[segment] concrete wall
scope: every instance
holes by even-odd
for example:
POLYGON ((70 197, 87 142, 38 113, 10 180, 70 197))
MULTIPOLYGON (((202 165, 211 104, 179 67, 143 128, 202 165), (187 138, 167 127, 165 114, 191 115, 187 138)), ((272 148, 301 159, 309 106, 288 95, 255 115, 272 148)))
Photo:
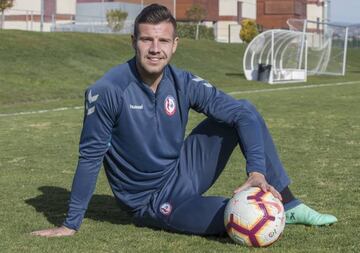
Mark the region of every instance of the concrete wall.
POLYGON ((246 0, 242 1, 239 2, 242 2, 242 16, 243 18, 247 18, 256 20, 256 0, 246 0))
POLYGON ((238 0, 219 0, 219 16, 237 16, 237 4, 238 0))
POLYGON ((11 15, 17 15, 21 13, 25 13, 27 11, 32 11, 40 13, 41 9, 41 0, 18 0, 14 1, 14 7, 6 11, 6 14, 11 15))
POLYGON ((230 41, 233 42, 241 42, 241 41, 238 35, 240 30, 240 25, 235 21, 218 21, 214 26, 214 30, 216 37, 216 41, 221 42, 228 43, 229 41, 229 35, 230 37, 230 41), (229 30, 230 28, 230 32, 229 34, 229 30))
MULTIPOLYGON (((40 13, 41 11, 41 0, 16 0, 15 2, 14 0, 14 5, 12 9, 7 10, 6 14, 11 15, 17 15, 20 13, 24 13, 27 11, 31 11, 40 13)), ((61 14, 73 14, 74 16, 76 9, 76 0, 57 0, 56 3, 56 13, 61 14)))
POLYGON ((56 5, 57 12, 55 13, 62 14, 70 14, 75 15, 76 13, 76 0, 58 0, 57 2, 57 7, 56 5))
POLYGON ((324 9, 323 5, 311 4, 307 4, 307 20, 316 21, 319 19, 320 22, 323 22, 325 17, 324 16, 324 9))
POLYGON ((120 9, 127 12, 128 14, 127 20, 130 21, 135 20, 136 17, 141 10, 141 5, 137 4, 124 3, 116 2, 108 2, 104 3, 86 3, 78 4, 76 8, 76 22, 106 22, 106 11, 113 9, 120 9))
MULTIPOLYGON (((4 29, 16 29, 25 30, 40 31, 41 9, 41 0, 15 0, 13 8, 5 11, 5 18, 4 29)), ((44 16, 43 31, 50 31, 50 29, 53 24, 53 16, 58 24, 70 22, 72 18, 75 14, 76 8, 76 0, 44 0, 44 16), (60 14, 62 15, 55 15, 60 14)))

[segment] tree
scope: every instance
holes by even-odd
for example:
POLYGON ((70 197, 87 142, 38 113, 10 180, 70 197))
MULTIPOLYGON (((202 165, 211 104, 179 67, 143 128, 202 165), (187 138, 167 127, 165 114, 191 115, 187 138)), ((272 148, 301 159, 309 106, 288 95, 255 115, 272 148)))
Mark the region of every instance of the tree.
POLYGON ((128 15, 129 14, 125 11, 120 10, 122 9, 114 9, 107 11, 106 16, 106 17, 108 25, 112 30, 114 32, 118 32, 123 29, 124 25, 124 21, 125 21, 128 15))
POLYGON ((6 9, 13 7, 14 3, 14 0, 0 0, 0 11, 1 15, 0 20, 0 29, 4 28, 3 27, 3 26, 5 19, 4 13, 6 9))
POLYGON ((241 25, 240 36, 241 40, 247 43, 249 43, 257 34, 258 36, 258 31, 257 26, 255 21, 248 19, 244 19, 241 21, 241 25))
POLYGON ((193 4, 186 12, 186 14, 187 18, 191 21, 196 22, 196 32, 195 39, 197 40, 199 36, 199 26, 201 21, 204 20, 207 15, 207 12, 201 5, 197 4, 193 4))

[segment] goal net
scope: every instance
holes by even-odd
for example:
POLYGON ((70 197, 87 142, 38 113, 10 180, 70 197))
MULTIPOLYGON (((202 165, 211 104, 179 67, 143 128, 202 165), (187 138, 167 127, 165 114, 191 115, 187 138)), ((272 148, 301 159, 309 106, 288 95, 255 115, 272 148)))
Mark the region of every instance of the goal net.
POLYGON ((308 75, 317 75, 321 74, 332 75, 345 75, 346 67, 346 58, 348 31, 348 27, 344 26, 306 20, 290 19, 287 22, 290 30, 304 32, 306 35, 308 50, 308 75))

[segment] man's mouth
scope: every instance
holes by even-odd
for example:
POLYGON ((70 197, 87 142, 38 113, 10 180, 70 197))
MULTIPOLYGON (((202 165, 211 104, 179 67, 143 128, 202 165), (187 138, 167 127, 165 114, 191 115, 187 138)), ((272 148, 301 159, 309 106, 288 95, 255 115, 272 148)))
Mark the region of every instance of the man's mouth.
POLYGON ((148 60, 153 63, 157 63, 163 59, 162 57, 147 57, 148 60))

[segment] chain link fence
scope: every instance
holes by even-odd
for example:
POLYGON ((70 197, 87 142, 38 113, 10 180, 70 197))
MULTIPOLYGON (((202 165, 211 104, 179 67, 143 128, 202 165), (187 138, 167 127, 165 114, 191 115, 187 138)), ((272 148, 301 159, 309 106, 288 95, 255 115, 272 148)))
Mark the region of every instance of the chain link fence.
POLYGON ((360 48, 360 24, 355 24, 350 26, 349 25, 348 43, 348 47, 351 48, 360 48))
MULTIPOLYGON (((134 20, 144 6, 154 3, 165 5, 176 17, 175 0, 162 0, 158 1, 148 0, 125 0, 121 2, 115 2, 107 0, 96 0, 98 1, 88 2, 77 1, 75 11, 72 13, 54 13, 47 11, 41 12, 41 6, 31 6, 32 10, 26 9, 15 9, 13 8, 5 11, 3 26, 4 29, 15 29, 31 31, 42 31, 81 32, 104 33, 114 33, 127 34, 132 32, 134 20), (121 9, 129 14, 124 22, 123 30, 114 32, 109 26, 106 17, 107 12, 115 9, 121 9)), ((56 4, 61 5, 62 1, 58 0, 56 4)))

